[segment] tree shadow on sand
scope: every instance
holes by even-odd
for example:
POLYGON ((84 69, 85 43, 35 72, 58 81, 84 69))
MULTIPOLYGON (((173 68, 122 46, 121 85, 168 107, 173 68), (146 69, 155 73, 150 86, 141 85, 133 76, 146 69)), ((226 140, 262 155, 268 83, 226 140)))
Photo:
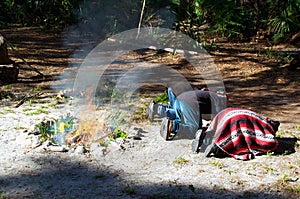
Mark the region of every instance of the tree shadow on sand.
POLYGON ((34 171, 18 173, 0 177, 0 192, 2 198, 209 198, 237 198, 241 197, 254 198, 260 197, 265 198, 285 198, 275 193, 257 191, 237 192, 229 190, 216 190, 216 186, 210 189, 198 187, 192 185, 180 184, 147 184, 140 182, 133 182, 126 177, 126 172, 113 170, 100 164, 94 165, 87 162, 75 161, 70 158, 63 158, 59 156, 56 158, 43 156, 45 157, 32 157, 32 162, 39 168, 34 171))

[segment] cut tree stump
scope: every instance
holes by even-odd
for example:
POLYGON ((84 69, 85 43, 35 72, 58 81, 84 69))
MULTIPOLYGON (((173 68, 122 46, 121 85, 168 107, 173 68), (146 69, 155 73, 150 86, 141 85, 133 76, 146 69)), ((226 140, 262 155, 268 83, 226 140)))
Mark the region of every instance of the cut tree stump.
POLYGON ((7 47, 7 45, 3 36, 0 33, 0 84, 11 83, 16 82, 18 77, 19 72, 19 68, 13 61, 9 59, 7 47))
POLYGON ((13 83, 17 81, 19 70, 17 66, 16 67, 14 63, 5 65, 0 64, 0 83, 13 83))

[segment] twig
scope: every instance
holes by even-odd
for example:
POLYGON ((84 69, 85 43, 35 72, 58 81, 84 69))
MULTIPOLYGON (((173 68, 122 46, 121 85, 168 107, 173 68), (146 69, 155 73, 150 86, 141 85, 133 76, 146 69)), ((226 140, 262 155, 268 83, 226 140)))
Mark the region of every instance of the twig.
POLYGON ((23 97, 18 103, 15 107, 16 108, 20 107, 20 106, 28 100, 41 95, 44 93, 42 92, 38 92, 40 93, 36 93, 32 95, 26 96, 23 97))
POLYGON ((138 30, 136 38, 138 38, 138 37, 140 33, 140 31, 142 20, 145 7, 146 0, 143 0, 143 3, 141 12, 138 26, 138 30))
POLYGON ((33 67, 22 57, 21 56, 10 42, 4 37, 3 37, 5 41, 11 48, 14 52, 17 57, 22 60, 25 64, 26 65, 40 75, 44 78, 45 78, 45 75, 40 72, 40 71, 33 67))

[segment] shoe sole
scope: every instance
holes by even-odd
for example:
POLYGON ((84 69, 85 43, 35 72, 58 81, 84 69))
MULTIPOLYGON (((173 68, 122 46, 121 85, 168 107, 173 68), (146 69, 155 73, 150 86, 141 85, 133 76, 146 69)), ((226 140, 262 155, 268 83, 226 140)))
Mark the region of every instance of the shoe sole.
POLYGON ((216 147, 214 140, 213 140, 211 144, 206 147, 208 148, 206 148, 204 153, 205 155, 205 157, 209 157, 213 152, 214 154, 215 149, 215 145, 216 147))
POLYGON ((163 118, 161 125, 160 131, 160 135, 162 136, 164 140, 169 141, 167 140, 171 140, 170 136, 171 134, 172 126, 172 122, 166 118, 163 118))
POLYGON ((192 142, 192 150, 194 153, 198 153, 200 150, 200 146, 202 145, 202 141, 204 141, 199 138, 203 137, 202 134, 204 131, 201 129, 199 129, 196 133, 196 135, 192 142))
POLYGON ((154 120, 154 112, 153 111, 154 107, 154 103, 152 101, 149 105, 148 110, 147 108, 146 114, 150 122, 153 122, 154 120))

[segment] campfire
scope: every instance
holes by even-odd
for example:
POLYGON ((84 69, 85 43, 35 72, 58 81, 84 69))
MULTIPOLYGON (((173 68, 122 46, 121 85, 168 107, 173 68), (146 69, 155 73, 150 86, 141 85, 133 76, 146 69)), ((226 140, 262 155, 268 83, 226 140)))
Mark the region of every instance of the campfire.
POLYGON ((36 125, 36 130, 34 134, 38 135, 40 141, 42 142, 49 141, 53 144, 58 145, 72 145, 80 143, 85 144, 83 145, 88 146, 91 141, 100 141, 108 136, 113 135, 113 131, 106 125, 104 121, 98 121, 97 119, 93 119, 89 116, 85 116, 85 118, 81 118, 79 119, 74 116, 68 115, 66 116, 62 116, 57 119, 49 118, 45 118, 45 120, 37 124, 36 125))
POLYGON ((127 134, 114 124, 115 115, 119 115, 119 113, 109 113, 104 110, 96 110, 100 108, 93 104, 92 95, 92 90, 87 88, 84 108, 79 112, 78 117, 69 114, 58 118, 46 118, 42 121, 35 125, 35 130, 29 133, 37 135, 41 144, 47 142, 53 146, 63 146, 72 147, 76 146, 81 145, 88 148, 92 142, 104 143, 108 140, 111 140, 119 138, 126 138, 127 134))

